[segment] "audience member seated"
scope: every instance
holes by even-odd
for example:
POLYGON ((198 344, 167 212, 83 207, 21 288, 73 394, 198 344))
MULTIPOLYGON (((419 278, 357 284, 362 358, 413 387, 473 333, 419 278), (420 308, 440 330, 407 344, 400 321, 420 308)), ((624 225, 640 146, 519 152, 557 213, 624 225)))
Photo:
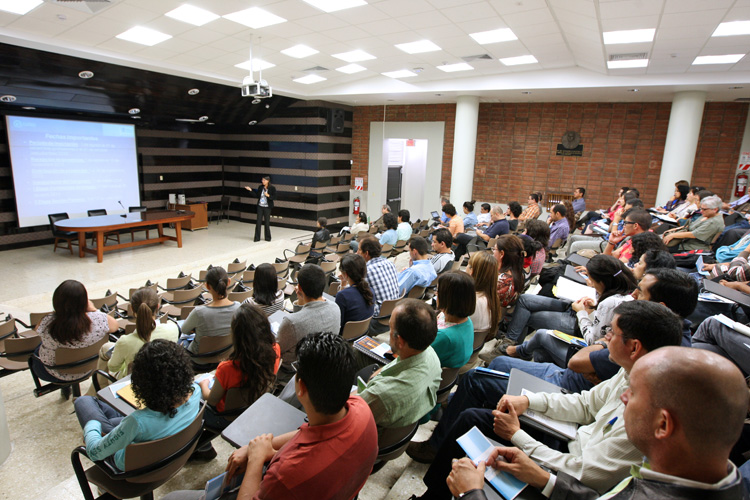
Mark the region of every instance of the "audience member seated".
MULTIPOLYGON (((205 337, 229 335, 232 318, 234 314, 240 306, 240 302, 230 301, 227 297, 227 290, 230 280, 225 270, 221 267, 213 267, 207 272, 205 285, 213 300, 208 304, 196 307, 188 316, 182 326, 182 332, 181 343, 187 344, 187 349, 194 354, 199 352, 200 340, 205 337), (195 334, 191 335, 194 330, 195 334)), ((193 360, 200 365, 200 359, 193 360)))
POLYGON ((213 381, 206 379, 199 383, 202 395, 209 405, 204 414, 205 424, 213 429, 224 429, 231 421, 217 414, 225 411, 226 396, 229 389, 242 389, 243 401, 247 407, 272 388, 280 362, 280 348, 272 331, 268 319, 259 306, 244 304, 237 311, 232 319, 231 330, 233 349, 227 360, 221 362, 217 367, 213 381))
POLYGON ((432 342, 432 347, 440 360, 441 367, 448 368, 460 368, 468 362, 473 350, 474 332, 474 326, 470 317, 476 310, 476 298, 473 278, 462 271, 452 271, 442 275, 438 278, 437 301, 437 321, 438 329, 436 339, 432 342))
POLYGON ((349 243, 351 250, 355 252, 357 251, 359 243, 357 240, 357 236, 361 231, 367 232, 369 228, 367 224, 367 214, 361 211, 357 216, 355 220, 355 224, 350 228, 349 232, 351 233, 352 237, 351 241, 349 243))
POLYGON ((95 462, 114 455, 114 464, 121 471, 125 471, 125 448, 130 444, 157 440, 176 434, 193 422, 201 407, 201 390, 193 381, 193 374, 188 353, 177 344, 168 340, 158 339, 147 343, 139 350, 134 359, 131 380, 131 386, 136 399, 146 407, 124 417, 112 407, 95 397, 83 396, 75 400, 75 411, 84 433, 84 439, 88 457, 95 462))
POLYGON ((499 273, 497 285, 497 292, 500 302, 501 307, 506 308, 516 303, 518 296, 523 292, 524 284, 523 262, 524 256, 523 244, 520 238, 514 235, 503 235, 498 238, 496 245, 493 249, 493 254, 498 263, 498 267, 499 273))
POLYGON ((666 214, 676 220, 687 218, 697 210, 700 200, 697 193, 704 189, 700 187, 694 187, 689 189, 685 199, 686 202, 678 205, 666 214))
MULTIPOLYGON (((327 218, 323 217, 317 218, 317 226, 318 230, 314 233, 310 245, 312 249, 314 249, 317 243, 326 242, 330 241, 330 232, 327 228, 327 218)), ((322 256, 322 252, 313 250, 309 253, 311 258, 319 258, 322 256)))
POLYGON ((464 233, 464 227, 463 220, 457 214, 456 208, 450 203, 446 203, 443 207, 443 212, 448 218, 447 224, 447 228, 450 232, 452 237, 455 237, 457 234, 464 233))
MULTIPOLYGON (((699 498, 709 500, 748 498, 740 474, 734 464, 728 460, 732 446, 738 438, 748 406, 748 393, 740 373, 729 363, 714 354, 678 347, 665 347, 640 358, 632 368, 629 387, 622 396, 625 432, 629 440, 645 457, 641 466, 634 465, 629 476, 603 497, 614 500, 650 498, 671 499, 699 498)), ((455 463, 447 480, 449 490, 456 497, 472 500, 487 500, 483 491, 485 467, 492 467, 509 473, 536 488, 552 499, 574 498, 585 500, 600 498, 601 491, 587 486, 578 478, 564 471, 554 474, 544 470, 520 449, 499 447, 493 450, 486 462, 477 467, 466 458, 455 463)))
POLYGON ((430 261, 434 268, 436 273, 439 274, 452 269, 453 262, 455 261, 455 256, 452 247, 454 239, 449 230, 442 228, 437 230, 433 233, 431 245, 435 255, 430 257, 430 261))
POLYGON ((489 225, 491 221, 491 214, 490 216, 491 207, 489 203, 482 203, 480 207, 480 213, 477 217, 477 226, 481 227, 485 227, 489 225))
POLYGON ((566 218, 567 210, 563 204, 555 204, 552 208, 548 221, 550 226, 550 236, 549 240, 550 246, 554 245, 558 239, 564 243, 567 239, 570 229, 569 223, 566 218))
POLYGON ((747 258, 750 257, 750 249, 747 248, 742 251, 730 263, 704 264, 702 271, 710 271, 710 277, 715 278, 721 276, 727 281, 733 281, 744 282, 750 280, 750 265, 747 258))
POLYGON ((430 260, 429 247, 426 239, 420 236, 412 236, 408 244, 408 250, 411 261, 411 266, 404 269, 398 274, 398 284, 400 296, 407 295, 414 286, 428 287, 437 276, 435 269, 430 260))
POLYGON ((375 227, 379 231, 384 231, 385 229, 384 219, 384 215, 391 212, 390 205, 384 204, 381 208, 381 217, 372 223, 371 226, 375 227))
POLYGON ((381 245, 387 245, 385 244, 395 245, 398 240, 397 226, 398 224, 396 215, 389 213, 383 215, 383 223, 385 228, 384 232, 375 236, 378 238, 381 245))
POLYGON ((676 267, 674 258, 670 253, 665 250, 655 250, 651 249, 642 254, 638 262, 633 268, 633 273, 636 280, 640 280, 648 270, 656 268, 664 268, 675 269, 676 267))
POLYGON ((603 252, 606 255, 611 255, 616 258, 625 263, 629 263, 633 255, 633 243, 632 238, 636 235, 648 231, 651 225, 652 216, 644 210, 640 209, 632 209, 625 214, 622 232, 614 231, 610 234, 603 252))
POLYGON ((447 224, 451 218, 444 212, 444 208, 446 204, 450 204, 450 200, 447 198, 443 197, 442 199, 441 197, 441 211, 442 213, 440 217, 440 223, 443 224, 447 224))
POLYGON ((576 212, 571 201, 565 200, 562 202, 566 210, 566 214, 565 217, 568 222, 569 230, 569 234, 571 234, 575 231, 576 227, 577 217, 576 212))
MULTIPOLYGON (((631 271, 621 262, 611 256, 597 255, 588 262, 586 268, 588 277, 587 284, 596 290, 598 298, 584 297, 572 303, 558 299, 526 294, 520 296, 506 335, 509 340, 519 343, 523 338, 524 327, 531 329, 555 329, 567 334, 583 337, 588 345, 604 337, 611 323, 615 308, 622 302, 632 300, 631 293, 636 288, 636 281, 631 271), (589 318, 591 313, 595 313, 593 321, 589 318)), ((505 347, 506 355, 527 359, 534 355, 535 361, 552 362, 564 367, 568 345, 541 331, 537 331, 537 335, 517 346, 512 345, 505 347)))
POLYGON ((529 269, 528 280, 540 274, 543 268, 547 255, 546 250, 550 241, 550 227, 542 221, 536 220, 531 220, 526 223, 523 234, 529 238, 522 238, 524 246, 525 256, 523 267, 529 269))
POLYGON ((344 325, 350 321, 359 321, 367 319, 373 316, 374 306, 372 291, 366 279, 367 269, 364 258, 356 254, 347 254, 341 261, 339 269, 340 273, 341 290, 335 295, 335 301, 340 310, 341 317, 339 333, 343 333, 344 325))
POLYGON ((486 242, 493 238, 498 237, 504 234, 508 234, 510 231, 509 223, 504 214, 500 205, 495 205, 490 212, 491 221, 486 230, 481 230, 477 229, 476 232, 477 236, 486 242))
MULTIPOLYGON (((367 480, 378 453, 377 431, 373 417, 364 401, 358 396, 349 394, 355 371, 355 361, 351 347, 337 334, 324 333, 311 335, 300 340, 297 349, 295 392, 307 415, 307 422, 297 430, 277 436, 265 433, 231 454, 226 468, 228 480, 244 472, 237 499, 279 499, 312 498, 323 500, 346 499, 354 498, 367 480), (268 465, 264 472, 264 464, 270 461, 268 465)), ((178 491, 165 496, 162 500, 199 500, 204 491, 178 491)))
MULTIPOLYGON (((591 236, 595 234, 591 227, 582 235, 572 235, 568 238, 568 242, 566 248, 566 255, 570 255, 584 249, 593 250, 598 253, 603 252, 607 244, 607 239, 613 236, 619 237, 624 230, 624 216, 630 211, 637 208, 643 209, 643 202, 628 192, 621 198, 622 206, 615 211, 610 220, 609 229, 609 234, 603 239, 599 236, 591 236)), ((622 240, 618 243, 622 245, 622 240)))
POLYGON ((541 207, 538 205, 541 201, 541 196, 537 193, 530 193, 528 200, 528 205, 526 209, 517 217, 519 221, 527 221, 533 219, 537 219, 541 214, 541 207))
POLYGON ((655 209, 661 213, 667 213, 687 203, 687 196, 690 191, 690 187, 689 182, 682 180, 675 183, 675 188, 673 196, 664 206, 658 207, 655 209))
POLYGON ((278 290, 278 277, 275 269, 273 265, 267 263, 263 263, 256 267, 252 284, 253 290, 253 296, 246 299, 243 304, 254 305, 259 306, 268 317, 283 308, 284 302, 284 295, 283 290, 278 290))
POLYGON ((723 218, 720 213, 722 202, 720 198, 714 195, 706 197, 701 201, 700 205, 702 216, 696 220, 692 220, 682 227, 665 232, 663 239, 664 243, 670 247, 670 252, 676 253, 693 250, 710 250, 711 244, 715 236, 721 233, 724 227, 723 218))
MULTIPOLYGON (((130 302, 136 321, 136 329, 132 333, 122 335, 116 343, 108 342, 103 345, 99 354, 98 369, 106 371, 119 380, 129 374, 131 364, 137 353, 144 344, 157 339, 162 339, 177 342, 179 335, 179 328, 175 322, 169 320, 165 323, 156 322, 161 300, 152 288, 144 287, 133 293, 130 302)), ((100 388, 109 384, 109 380, 99 377, 100 388)), ((92 383, 88 394, 92 396, 96 394, 92 383)))
POLYGON ((631 239, 632 245, 632 252, 630 258, 627 262, 628 267, 634 268, 639 262, 644 253, 650 250, 660 250, 669 253, 660 236, 650 231, 646 231, 634 235, 631 239))
POLYGON ((401 209, 398 213, 398 217, 397 218, 398 222, 397 231, 397 241, 408 241, 408 240, 412 234, 412 227, 410 221, 410 211, 401 209))
POLYGON ((629 187, 621 187, 618 193, 615 203, 608 209, 593 211, 589 211, 579 222, 582 226, 582 233, 585 233, 591 223, 603 218, 609 218, 609 215, 613 213, 618 207, 623 195, 628 191, 629 187))
POLYGON ((572 204, 575 214, 580 214, 586 210, 585 194, 586 190, 584 187, 577 187, 573 193, 573 199, 572 204))
POLYGON ((277 378, 278 385, 285 385, 294 374, 292 363, 296 360, 295 353, 295 348, 300 340, 311 333, 324 332, 337 332, 341 329, 340 320, 340 309, 335 303, 327 301, 322 295, 327 285, 326 273, 318 266, 314 264, 305 264, 297 275, 298 283, 296 287, 297 303, 301 308, 299 311, 285 316, 281 322, 277 334, 277 339, 281 352, 281 364, 277 378))
MULTIPOLYGON (((55 352, 59 347, 70 348, 84 348, 97 343, 109 334, 118 331, 117 321, 112 317, 97 310, 88 298, 87 292, 83 284, 74 280, 66 280, 55 289, 52 299, 54 312, 46 316, 41 320, 36 329, 41 339, 41 343, 36 352, 41 362, 32 356, 32 370, 42 380, 60 384, 80 378, 79 374, 63 373, 44 367, 55 365, 55 352)), ((63 387, 63 396, 70 397, 70 387, 63 387)))
POLYGON ((715 317, 709 317, 701 322, 692 338, 692 346, 701 349, 714 352, 732 361, 743 373, 745 377, 750 376, 750 349, 747 348, 748 337, 732 328, 728 327, 715 317))
POLYGON ((519 218, 523 211, 522 207, 519 202, 515 201, 511 201, 508 206, 508 208, 505 213, 508 220, 509 226, 510 231, 513 232, 517 231, 518 227, 519 218))
MULTIPOLYGON (((511 396, 497 391, 496 385, 488 385, 475 391, 467 390, 463 380, 428 443, 437 452, 423 480, 429 488, 421 499, 446 499, 451 497, 445 479, 451 468, 451 460, 464 455, 456 439, 475 426, 485 435, 511 443, 553 471, 569 474, 587 486, 601 492, 607 491, 628 475, 631 466, 640 460, 641 454, 627 438, 622 417, 624 408, 620 397, 630 384, 628 375, 636 361, 647 353, 662 347, 680 345, 680 319, 661 304, 638 301, 620 304, 615 312, 610 355, 612 360, 622 367, 616 376, 581 394, 538 393, 527 396, 511 396), (567 443, 567 451, 559 451, 533 438, 521 428, 518 417, 528 409, 558 420, 579 423, 576 437, 567 443), (499 401, 495 410, 485 409, 499 401)), ((429 462, 433 457, 420 456, 421 461, 429 462)), ((410 454, 415 459, 413 446, 410 454)))
POLYGON ((498 264, 491 252, 475 252, 470 259, 465 272, 473 277, 476 295, 476 305, 475 312, 470 316, 475 332, 483 332, 487 339, 494 338, 502 313, 500 302, 497 292, 498 270, 498 264))
POLYGON ((475 200, 464 202, 462 208, 463 208, 464 216, 463 220, 464 230, 466 231, 475 229, 478 224, 478 217, 474 212, 475 200))
POLYGON ((386 300, 394 300, 400 297, 400 292, 398 283, 398 279, 395 267, 391 262, 381 256, 381 244, 373 237, 367 237, 361 241, 357 253, 365 259, 367 266, 366 276, 373 294, 374 304, 374 309, 373 313, 376 318, 379 314, 382 303, 386 300))
POLYGON ((378 426, 389 428, 397 428, 412 424, 432 410, 437 400, 436 394, 442 375, 439 358, 431 346, 437 336, 437 321, 435 311, 422 301, 415 299, 405 299, 396 306, 390 318, 390 346, 397 358, 373 374, 360 394, 369 406, 378 426))

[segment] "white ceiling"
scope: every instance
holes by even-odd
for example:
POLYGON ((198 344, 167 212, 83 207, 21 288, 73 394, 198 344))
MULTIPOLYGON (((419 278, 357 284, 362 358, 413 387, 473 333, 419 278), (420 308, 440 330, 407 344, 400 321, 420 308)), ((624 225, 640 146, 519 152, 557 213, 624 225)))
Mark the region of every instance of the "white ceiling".
POLYGON ((112 0, 112 4, 94 14, 54 3, 45 3, 23 16, 0 11, 0 41, 51 51, 236 86, 248 72, 233 66, 247 60, 251 33, 254 37, 254 55, 277 65, 262 74, 276 93, 307 99, 322 99, 354 105, 400 103, 454 102, 457 95, 477 95, 484 101, 524 102, 569 101, 670 101, 678 90, 706 90, 709 100, 730 100, 750 96, 750 56, 734 64, 692 66, 694 58, 701 55, 742 54, 750 53, 750 36, 710 37, 720 22, 750 20, 750 0, 367 0, 367 5, 328 14, 300 0, 112 0), (254 30, 221 17, 199 28, 163 15, 186 2, 223 16, 256 5, 289 21, 254 30), (656 36, 652 43, 603 45, 602 31, 656 28, 656 36), (138 24, 173 36, 168 40, 151 47, 117 39, 117 35, 138 24), (612 53, 649 52, 648 68, 608 70, 605 62, 612 53), (359 63, 368 70, 349 75, 333 70, 347 64, 331 55, 361 48, 377 58, 359 63), (500 28, 511 28, 519 40, 485 45, 477 44, 468 34, 500 28), (427 39, 442 47, 440 51, 409 55, 393 45, 427 39), (435 67, 464 61, 464 57, 489 54, 492 59, 469 61, 475 70, 448 74, 435 67), (305 44, 320 52, 299 60, 280 53, 295 44, 305 44), (317 73, 328 80, 308 85, 292 82, 317 65, 329 69, 317 73), (507 67, 497 59, 530 54, 537 58, 537 64, 507 67), (399 80, 381 76, 381 72, 420 68, 418 76, 399 80))

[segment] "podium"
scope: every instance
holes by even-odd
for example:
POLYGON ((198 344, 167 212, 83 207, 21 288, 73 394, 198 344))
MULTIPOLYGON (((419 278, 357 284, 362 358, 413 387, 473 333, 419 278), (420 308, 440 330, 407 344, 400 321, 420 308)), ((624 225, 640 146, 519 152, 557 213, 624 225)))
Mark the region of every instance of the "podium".
POLYGON ((197 203, 181 204, 168 204, 168 210, 182 210, 195 213, 195 217, 182 223, 183 229, 187 229, 193 231, 199 229, 208 229, 208 219, 207 202, 195 202, 197 203))

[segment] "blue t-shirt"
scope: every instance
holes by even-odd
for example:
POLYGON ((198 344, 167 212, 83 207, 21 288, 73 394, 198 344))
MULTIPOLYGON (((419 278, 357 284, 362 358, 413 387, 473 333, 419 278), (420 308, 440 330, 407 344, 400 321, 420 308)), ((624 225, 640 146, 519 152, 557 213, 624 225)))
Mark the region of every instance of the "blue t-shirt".
POLYGON ((467 229, 475 227, 478 223, 477 215, 475 213, 471 212, 467 214, 466 214, 463 220, 465 230, 466 229, 467 229))
POLYGON ((338 292, 335 297, 335 301, 341 311, 341 328, 340 333, 343 333, 344 324, 349 321, 360 321, 373 316, 374 310, 374 304, 367 305, 364 298, 358 289, 352 285, 338 292))
POLYGON ((454 368, 459 368, 465 365, 469 360, 473 351, 474 333, 474 327, 471 319, 467 317, 467 321, 443 329, 439 329, 436 337, 431 345, 441 361, 441 367, 454 368))
POLYGON ((380 241, 381 245, 389 244, 394 245, 396 244, 398 240, 397 231, 394 229, 389 229, 380 235, 380 241))
POLYGON ((509 223, 507 219, 502 219, 492 223, 487 229, 485 233, 491 238, 497 237, 506 234, 510 233, 510 228, 509 223))

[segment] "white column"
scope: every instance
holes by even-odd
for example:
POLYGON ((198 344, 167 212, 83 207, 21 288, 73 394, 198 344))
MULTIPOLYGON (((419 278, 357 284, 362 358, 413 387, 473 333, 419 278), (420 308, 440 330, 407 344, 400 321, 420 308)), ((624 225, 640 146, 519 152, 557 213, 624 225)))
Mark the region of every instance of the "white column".
POLYGON ((685 91, 676 93, 673 100, 665 145, 660 178, 656 199, 656 206, 664 203, 672 198, 675 189, 674 184, 678 181, 684 179, 690 182, 692 175, 705 102, 706 93, 702 91, 685 91))
POLYGON ((461 213, 460 208, 465 201, 470 201, 472 196, 479 108, 479 98, 474 96, 460 96, 457 100, 455 124, 450 195, 451 203, 456 207, 458 212, 461 213))

